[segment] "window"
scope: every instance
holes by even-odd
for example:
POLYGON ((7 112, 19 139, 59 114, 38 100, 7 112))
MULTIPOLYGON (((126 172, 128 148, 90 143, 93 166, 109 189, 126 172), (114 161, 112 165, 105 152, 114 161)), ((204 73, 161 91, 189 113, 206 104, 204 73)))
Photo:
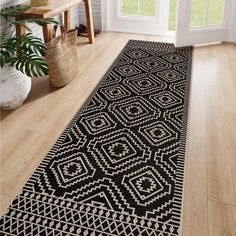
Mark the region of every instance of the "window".
POLYGON ((222 25, 224 22, 224 10, 225 0, 192 0, 191 11, 190 28, 203 27, 218 25, 222 25))
POLYGON ((123 16, 135 16, 148 17, 152 17, 156 16, 156 5, 157 1, 155 0, 122 0, 121 3, 122 4, 121 11, 122 9, 121 14, 123 16))

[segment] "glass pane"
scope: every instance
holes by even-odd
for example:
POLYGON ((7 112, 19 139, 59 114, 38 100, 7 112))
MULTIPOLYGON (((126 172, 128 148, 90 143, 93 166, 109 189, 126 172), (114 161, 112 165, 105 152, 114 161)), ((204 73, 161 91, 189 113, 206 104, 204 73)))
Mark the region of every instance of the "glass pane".
POLYGON ((176 18, 177 4, 177 0, 169 0, 169 21, 168 30, 173 31, 175 31, 176 27, 176 18))
POLYGON ((156 14, 156 0, 140 0, 140 8, 139 15, 142 16, 155 16, 156 14))
POLYGON ((214 25, 218 25, 223 24, 224 20, 224 0, 209 0, 208 13, 208 21, 207 25, 209 26, 214 25))
POLYGON ((206 14, 207 0, 192 0, 191 11, 190 27, 192 28, 199 27, 205 27, 206 23, 206 14))
POLYGON ((122 3, 122 15, 137 16, 138 14, 138 0, 123 0, 122 3))

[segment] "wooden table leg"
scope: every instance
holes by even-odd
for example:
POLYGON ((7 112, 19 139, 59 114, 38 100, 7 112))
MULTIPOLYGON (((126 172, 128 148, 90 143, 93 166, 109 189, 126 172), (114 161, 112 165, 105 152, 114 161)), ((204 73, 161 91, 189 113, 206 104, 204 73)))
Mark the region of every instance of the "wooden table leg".
POLYGON ((64 14, 64 23, 65 31, 69 31, 70 29, 71 14, 71 10, 69 9, 65 11, 64 14))
POLYGON ((94 29, 93 22, 92 13, 91 0, 84 0, 85 4, 86 18, 87 22, 87 26, 89 39, 89 43, 93 43, 94 41, 94 29))
POLYGON ((52 40, 52 25, 50 24, 45 24, 47 25, 43 25, 43 30, 44 42, 46 43, 52 40))
MULTIPOLYGON (((18 24, 16 26, 16 36, 18 37, 25 34, 26 32, 25 26, 24 28, 22 25, 18 24)), ((18 16, 17 18, 16 16, 16 21, 19 20, 18 16)))
POLYGON ((25 28, 18 24, 16 26, 16 36, 18 37, 25 34, 26 32, 25 28))

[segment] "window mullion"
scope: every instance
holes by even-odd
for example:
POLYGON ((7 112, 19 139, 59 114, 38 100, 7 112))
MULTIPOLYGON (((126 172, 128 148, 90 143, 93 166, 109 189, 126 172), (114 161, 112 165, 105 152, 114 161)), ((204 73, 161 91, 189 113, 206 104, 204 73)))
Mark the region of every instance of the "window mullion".
POLYGON ((140 16, 140 0, 136 0, 138 1, 138 16, 140 16))
POLYGON ((208 21, 209 7, 209 0, 207 0, 206 8, 205 17, 205 27, 208 26, 208 21))

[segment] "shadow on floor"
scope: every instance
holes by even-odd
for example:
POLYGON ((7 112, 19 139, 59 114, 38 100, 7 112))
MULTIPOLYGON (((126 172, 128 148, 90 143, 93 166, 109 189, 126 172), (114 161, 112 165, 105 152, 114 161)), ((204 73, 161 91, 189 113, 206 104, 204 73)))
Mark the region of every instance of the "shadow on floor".
POLYGON ((24 106, 26 106, 32 102, 34 102, 34 101, 57 91, 61 89, 59 88, 52 88, 49 83, 48 77, 42 77, 40 78, 33 78, 32 81, 32 87, 30 92, 27 98, 22 106, 15 110, 1 110, 0 120, 2 121, 7 117, 15 112, 19 112, 19 110, 23 109, 24 106))

